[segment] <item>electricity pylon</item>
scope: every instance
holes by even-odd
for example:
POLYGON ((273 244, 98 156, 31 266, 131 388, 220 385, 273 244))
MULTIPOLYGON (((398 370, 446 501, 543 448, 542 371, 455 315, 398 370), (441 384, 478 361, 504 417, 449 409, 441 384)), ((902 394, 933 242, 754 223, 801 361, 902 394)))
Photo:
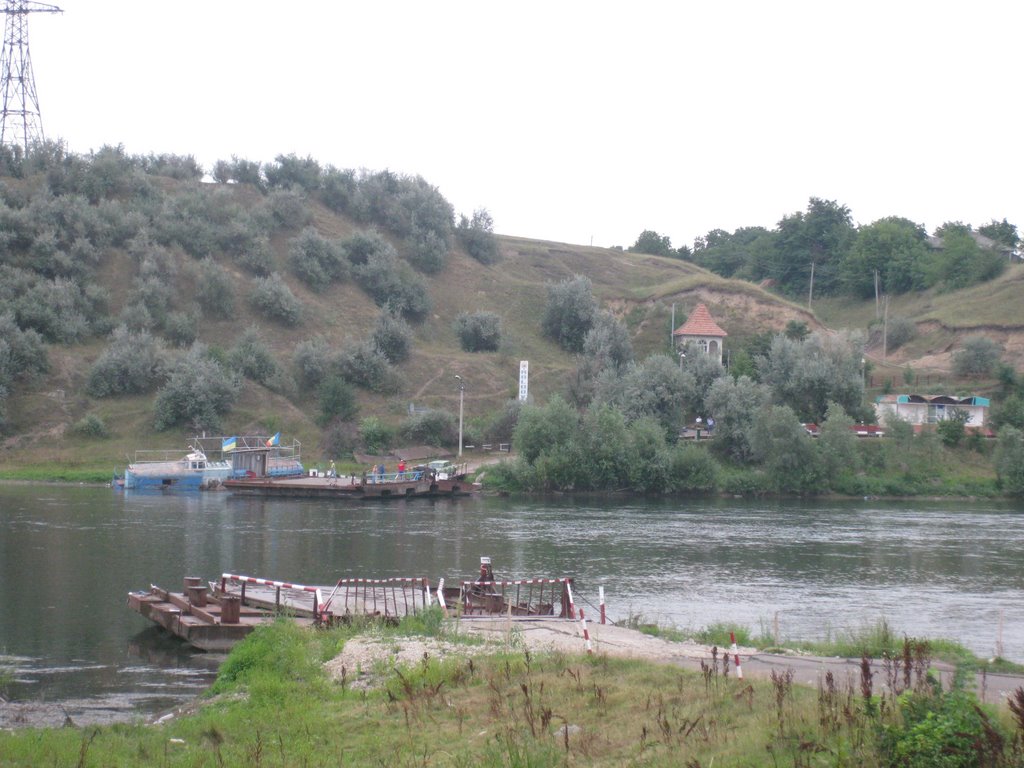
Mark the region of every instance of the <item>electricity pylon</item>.
POLYGON ((0 116, 0 145, 21 146, 26 154, 32 145, 42 141, 44 137, 29 48, 28 27, 28 13, 62 13, 62 8, 28 0, 7 0, 0 11, 6 15, 6 21, 3 47, 0 56, 0 96, 2 100, 2 112, 0 116))

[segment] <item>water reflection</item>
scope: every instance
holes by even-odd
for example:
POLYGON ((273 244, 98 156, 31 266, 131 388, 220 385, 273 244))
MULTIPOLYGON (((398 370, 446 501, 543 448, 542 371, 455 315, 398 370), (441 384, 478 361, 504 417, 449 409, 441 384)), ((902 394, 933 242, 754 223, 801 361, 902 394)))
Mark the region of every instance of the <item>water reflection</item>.
POLYGON ((473 578, 481 554, 491 555, 499 578, 573 575, 581 603, 596 602, 597 586, 605 585, 610 618, 640 613, 649 619, 694 629, 718 621, 738 622, 756 630, 776 623, 785 638, 818 638, 886 618, 898 629, 920 635, 951 637, 986 655, 994 650, 1001 611, 1005 656, 1024 661, 1024 565, 1018 556, 1024 537, 1022 506, 996 503, 781 502, 577 499, 514 500, 504 499, 405 500, 388 503, 246 498, 225 494, 114 493, 108 489, 0 486, 0 650, 11 656, 0 665, 17 670, 11 693, 18 698, 93 702, 96 711, 153 712, 192 695, 208 683, 219 660, 187 651, 125 608, 126 592, 155 585, 177 587, 185 575, 213 579, 225 571, 326 585, 343 576, 473 578))

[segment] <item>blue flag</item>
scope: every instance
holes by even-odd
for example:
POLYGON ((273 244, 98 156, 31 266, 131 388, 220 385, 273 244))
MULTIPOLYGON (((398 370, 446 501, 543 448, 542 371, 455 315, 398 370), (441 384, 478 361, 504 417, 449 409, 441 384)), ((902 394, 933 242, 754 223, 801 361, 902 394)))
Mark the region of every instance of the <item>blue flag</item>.
POLYGON ((265 444, 268 447, 274 446, 279 444, 280 437, 281 433, 277 431, 277 433, 268 439, 265 444))
POLYGON ((236 437, 231 437, 227 438, 224 438, 222 442, 222 452, 228 452, 232 451, 236 449, 236 437))

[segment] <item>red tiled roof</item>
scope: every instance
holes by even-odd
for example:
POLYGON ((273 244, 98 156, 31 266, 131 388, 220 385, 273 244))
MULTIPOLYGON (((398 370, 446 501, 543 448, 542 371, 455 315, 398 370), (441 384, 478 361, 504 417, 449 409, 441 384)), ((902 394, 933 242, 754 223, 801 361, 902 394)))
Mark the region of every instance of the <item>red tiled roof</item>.
POLYGON ((716 324, 705 305, 702 303, 697 305, 684 324, 674 331, 673 336, 698 336, 703 337, 710 336, 725 337, 729 335, 716 324))

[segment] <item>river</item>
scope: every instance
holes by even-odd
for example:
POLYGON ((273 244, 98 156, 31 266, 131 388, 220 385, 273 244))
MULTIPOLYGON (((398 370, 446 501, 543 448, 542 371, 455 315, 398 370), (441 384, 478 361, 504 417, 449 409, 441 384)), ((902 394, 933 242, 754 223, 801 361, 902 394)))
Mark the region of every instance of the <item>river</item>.
POLYGON ((230 572, 312 584, 329 584, 341 577, 445 577, 447 581, 476 577, 481 554, 491 556, 497 578, 575 577, 578 603, 596 604, 599 585, 605 587, 609 619, 622 620, 631 615, 686 629, 722 622, 740 623, 759 635, 777 628, 783 639, 821 639, 886 620, 900 633, 956 639, 980 655, 992 655, 1001 641, 1004 657, 1024 662, 1024 504, 983 501, 810 501, 469 498, 365 503, 239 497, 227 493, 173 494, 120 492, 105 488, 0 484, 0 692, 15 702, 59 702, 78 725, 154 714, 186 701, 208 686, 222 657, 192 652, 126 608, 126 593, 156 585, 179 590, 184 576, 215 577, 230 572))

